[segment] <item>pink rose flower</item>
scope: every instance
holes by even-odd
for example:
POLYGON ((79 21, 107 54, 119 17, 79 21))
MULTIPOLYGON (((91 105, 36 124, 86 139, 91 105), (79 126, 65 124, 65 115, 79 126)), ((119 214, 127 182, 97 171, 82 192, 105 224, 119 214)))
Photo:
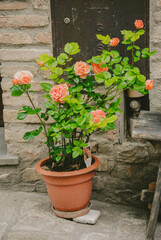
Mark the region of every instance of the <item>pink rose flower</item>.
POLYGON ((135 27, 139 29, 143 28, 144 24, 143 24, 142 20, 135 20, 135 24, 134 22, 135 27))
POLYGON ((104 72, 108 71, 108 67, 103 67, 102 69, 101 65, 103 64, 103 62, 99 64, 91 63, 93 72, 96 74, 100 72, 104 72))
POLYGON ((42 61, 39 61, 38 64, 40 67, 44 64, 43 63, 42 61))
POLYGON ((150 90, 152 89, 154 85, 153 84, 153 80, 148 79, 148 81, 147 79, 145 83, 146 85, 146 91, 147 89, 150 90))
POLYGON ((100 122, 101 118, 107 117, 106 116, 105 112, 104 112, 101 110, 97 110, 95 111, 91 111, 91 113, 93 116, 93 122, 96 123, 100 122))
POLYGON ((12 78, 12 84, 14 85, 18 85, 19 83, 18 79, 14 78, 13 80, 12 78))
POLYGON ((80 61, 78 62, 76 62, 74 66, 74 70, 76 75, 83 79, 85 79, 86 78, 88 73, 90 72, 90 68, 88 64, 86 62, 80 61))
POLYGON ((120 41, 119 38, 112 38, 110 42, 110 45, 115 47, 116 46, 117 46, 120 41))
POLYGON ((64 103, 66 101, 61 100, 64 98, 68 96, 69 94, 68 88, 67 84, 63 84, 65 83, 57 85, 53 87, 52 87, 50 91, 50 95, 53 101, 60 102, 60 103, 64 103))
POLYGON ((29 84, 31 81, 33 77, 32 73, 30 71, 26 71, 22 70, 23 71, 18 71, 14 76, 14 78, 18 80, 19 83, 17 84, 29 84))

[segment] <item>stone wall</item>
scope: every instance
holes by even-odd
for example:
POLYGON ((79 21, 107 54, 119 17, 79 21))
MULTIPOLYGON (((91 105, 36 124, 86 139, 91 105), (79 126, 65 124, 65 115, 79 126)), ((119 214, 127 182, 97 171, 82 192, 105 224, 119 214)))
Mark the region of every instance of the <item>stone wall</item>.
MULTIPOLYGON (((39 84, 46 76, 40 72, 35 60, 42 53, 52 54, 51 30, 50 9, 49 0, 30 0, 26 1, 0 1, 0 25, 1 29, 0 36, 0 42, 1 46, 0 53, 1 68, 3 95, 5 130, 5 139, 7 143, 8 153, 10 155, 18 156, 19 160, 19 164, 15 166, 10 165, 0 166, 0 188, 12 188, 13 190, 34 191, 45 192, 45 186, 41 178, 36 172, 34 167, 37 161, 47 156, 47 150, 43 142, 43 136, 36 138, 32 141, 27 142, 22 139, 24 133, 33 129, 38 126, 38 119, 33 116, 29 116, 22 121, 17 120, 16 116, 18 109, 25 104, 29 104, 25 97, 15 98, 10 96, 9 88, 11 87, 11 80, 15 72, 22 69, 31 71, 34 75, 33 89, 37 92, 32 96, 36 106, 43 106, 41 90, 39 84)), ((101 163, 96 173, 93 186, 94 188, 93 197, 102 201, 122 202, 138 204, 140 207, 140 193, 142 188, 147 188, 149 183, 155 180, 158 166, 158 160, 160 157, 159 144, 142 141, 137 141, 130 139, 126 139, 124 143, 120 144, 119 121, 116 130, 94 134, 90 141, 93 153, 99 158, 101 163)), ((160 24, 161 20, 161 1, 154 0, 150 2, 150 30, 151 34, 150 43, 151 50, 158 48, 158 54, 152 58, 151 65, 151 76, 155 81, 155 86, 150 95, 151 105, 151 110, 158 110, 161 104, 161 100, 159 96, 160 90, 159 84, 161 69, 161 52, 159 51, 161 30, 160 24)))

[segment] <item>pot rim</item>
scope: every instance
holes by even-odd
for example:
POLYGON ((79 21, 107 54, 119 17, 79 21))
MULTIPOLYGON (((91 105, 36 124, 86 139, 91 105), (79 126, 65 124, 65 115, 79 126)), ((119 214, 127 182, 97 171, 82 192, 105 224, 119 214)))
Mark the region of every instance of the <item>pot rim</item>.
POLYGON ((79 170, 74 171, 62 172, 49 171, 42 168, 41 167, 44 162, 49 159, 49 157, 41 160, 36 164, 36 171, 43 175, 49 176, 60 177, 76 176, 78 175, 85 174, 94 170, 98 167, 100 162, 99 162, 98 158, 92 155, 92 159, 93 157, 95 161, 90 167, 79 170))

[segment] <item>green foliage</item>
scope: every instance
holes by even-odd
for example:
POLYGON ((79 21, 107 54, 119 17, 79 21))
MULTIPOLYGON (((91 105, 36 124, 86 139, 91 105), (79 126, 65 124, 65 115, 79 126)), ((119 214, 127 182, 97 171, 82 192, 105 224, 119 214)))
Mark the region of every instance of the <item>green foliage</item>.
POLYGON ((69 43, 67 43, 64 48, 64 50, 67 54, 71 55, 75 55, 75 54, 79 53, 80 49, 79 50, 79 45, 77 43, 73 42, 69 43))
POLYGON ((108 43, 109 45, 110 39, 109 35, 104 36, 99 34, 96 35, 96 36, 98 40, 101 40, 103 44, 107 45, 108 43))
POLYGON ((11 92, 11 95, 14 96, 21 96, 23 94, 23 90, 20 85, 14 85, 10 88, 11 92))
POLYGON ((63 91, 55 93, 60 101, 53 101, 50 95, 50 90, 55 84, 45 82, 40 84, 44 93, 45 102, 44 106, 46 110, 42 112, 42 108, 36 108, 33 103, 30 94, 34 90, 30 90, 32 84, 15 85, 11 87, 11 96, 20 96, 24 93, 29 98, 32 107, 28 106, 24 106, 17 115, 17 119, 21 120, 25 119, 28 115, 35 115, 39 118, 41 126, 39 129, 28 132, 24 135, 24 140, 31 140, 42 132, 46 138, 46 143, 49 149, 50 156, 53 157, 56 164, 60 163, 64 164, 65 159, 64 155, 68 155, 72 158, 76 159, 83 154, 83 148, 87 147, 90 136, 96 131, 104 131, 115 129, 115 122, 117 118, 117 112, 122 112, 120 108, 121 99, 120 95, 123 91, 128 89, 132 90, 136 90, 144 94, 149 92, 145 89, 146 83, 146 77, 142 74, 142 70, 135 66, 139 66, 139 61, 149 57, 156 53, 156 51, 149 52, 149 48, 140 48, 137 43, 145 31, 142 29, 137 29, 136 31, 126 30, 121 31, 123 38, 122 44, 128 52, 128 56, 121 56, 119 52, 115 50, 111 50, 110 41, 111 40, 109 35, 104 36, 100 34, 96 35, 97 39, 102 42, 105 46, 100 55, 92 56, 90 60, 85 61, 88 65, 86 71, 83 76, 75 71, 74 65, 70 61, 76 58, 71 58, 80 51, 78 43, 73 42, 65 44, 64 51, 56 57, 49 56, 43 53, 37 61, 38 62, 43 61, 41 69, 50 71, 49 79, 51 79, 57 84, 67 84, 69 92, 63 96, 63 91), (96 122, 91 111, 96 111, 96 122), (97 113, 103 111, 103 117, 97 113), (96 70, 92 69, 95 65, 96 70), (57 146, 59 142, 61 146, 57 146))
POLYGON ((26 132, 23 137, 24 140, 32 140, 34 137, 39 135, 42 131, 43 129, 41 125, 38 130, 34 130, 29 132, 26 132))

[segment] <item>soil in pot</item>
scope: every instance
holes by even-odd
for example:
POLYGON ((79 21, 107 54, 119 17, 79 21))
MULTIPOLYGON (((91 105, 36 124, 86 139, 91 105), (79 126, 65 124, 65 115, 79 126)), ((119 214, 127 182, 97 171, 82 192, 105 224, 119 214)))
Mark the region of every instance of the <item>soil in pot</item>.
MULTIPOLYGON (((66 156, 65 160, 62 160, 59 162, 58 163, 54 161, 54 158, 49 158, 41 167, 45 170, 59 172, 64 172, 80 170, 86 168, 86 166, 84 161, 84 157, 83 155, 78 157, 74 159, 69 155, 66 155, 66 156)), ((94 163, 94 159, 92 157, 92 164, 94 163)))

